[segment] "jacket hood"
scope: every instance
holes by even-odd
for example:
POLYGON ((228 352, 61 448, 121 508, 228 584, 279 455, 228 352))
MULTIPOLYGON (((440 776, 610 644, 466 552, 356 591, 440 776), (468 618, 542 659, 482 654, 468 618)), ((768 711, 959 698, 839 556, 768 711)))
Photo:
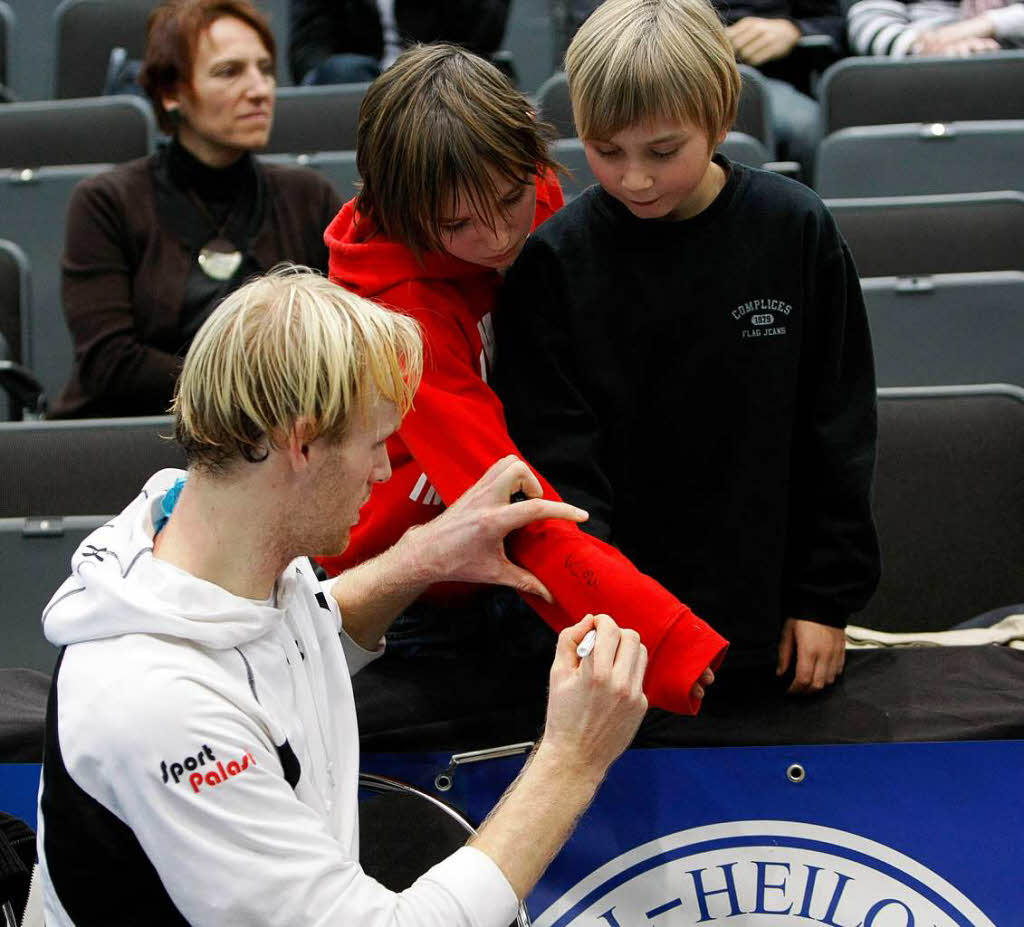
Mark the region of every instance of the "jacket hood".
POLYGON ((58 646, 134 633, 155 634, 185 639, 215 649, 229 649, 262 636, 282 619, 281 609, 236 596, 214 584, 205 582, 152 555, 155 519, 160 515, 163 496, 185 472, 168 468, 151 477, 135 500, 119 515, 90 534, 73 554, 71 575, 53 596, 43 613, 43 629, 47 640, 58 646))
POLYGON ((420 283, 431 280, 450 282, 468 277, 495 274, 492 270, 462 260, 447 254, 429 253, 422 255, 422 264, 407 246, 385 238, 370 219, 357 213, 354 199, 345 204, 325 231, 324 239, 330 253, 329 274, 331 280, 365 298, 373 298, 383 292, 405 283, 420 283))

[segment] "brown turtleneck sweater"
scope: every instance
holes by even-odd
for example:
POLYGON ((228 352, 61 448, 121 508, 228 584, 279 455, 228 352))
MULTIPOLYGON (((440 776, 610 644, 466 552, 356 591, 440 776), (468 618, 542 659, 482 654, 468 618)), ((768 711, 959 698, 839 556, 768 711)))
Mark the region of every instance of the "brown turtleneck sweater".
POLYGON ((95 417, 166 414, 181 361, 195 333, 218 300, 250 277, 286 260, 326 271, 327 255, 322 233, 339 209, 342 200, 326 180, 310 169, 261 164, 248 155, 225 170, 210 169, 174 143, 151 156, 127 163, 80 183, 72 195, 67 216, 62 288, 63 306, 76 354, 68 383, 52 406, 50 418, 95 417), (197 265, 197 253, 228 215, 228 231, 246 257, 237 273, 224 284, 206 278, 197 265), (194 200, 198 195, 206 209, 202 212, 194 200))

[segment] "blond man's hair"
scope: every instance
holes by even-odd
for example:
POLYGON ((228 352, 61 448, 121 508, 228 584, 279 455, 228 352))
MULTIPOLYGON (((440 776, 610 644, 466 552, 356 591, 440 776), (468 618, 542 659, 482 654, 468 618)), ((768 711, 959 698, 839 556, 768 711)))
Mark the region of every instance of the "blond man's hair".
POLYGON ((547 153, 547 127, 537 122, 532 105, 493 65, 459 46, 441 43, 415 46, 402 54, 370 87, 361 105, 357 134, 357 166, 363 182, 356 209, 372 219, 383 235, 410 248, 416 254, 444 251, 440 227, 451 215, 456 195, 462 194, 480 217, 495 226, 501 193, 489 167, 503 180, 521 184, 540 171, 560 169, 547 153))
POLYGON ((410 407, 422 373, 422 340, 416 321, 349 292, 303 266, 283 265, 251 281, 225 298, 201 327, 188 352, 176 386, 172 409, 176 439, 183 445, 189 465, 215 473, 225 471, 242 460, 256 463, 287 441, 294 425, 302 418, 307 424, 304 439, 342 440, 355 414, 365 415, 378 397, 393 402, 403 415, 410 407))
POLYGON ((741 82, 734 54, 721 21, 709 0, 607 0, 592 13, 577 32, 566 53, 565 66, 578 135, 584 139, 608 139, 629 126, 661 119, 693 123, 702 129, 712 143, 735 122, 741 82))

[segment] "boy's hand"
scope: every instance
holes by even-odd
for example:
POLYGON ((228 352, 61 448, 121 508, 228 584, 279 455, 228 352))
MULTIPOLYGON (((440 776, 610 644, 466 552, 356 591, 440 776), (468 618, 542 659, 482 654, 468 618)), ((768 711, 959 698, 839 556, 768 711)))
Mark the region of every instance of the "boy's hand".
POLYGON ((810 621, 790 618, 784 622, 778 652, 777 676, 781 676, 787 671, 795 651, 796 661, 793 681, 787 691, 791 694, 808 694, 820 692, 828 685, 832 684, 843 671, 845 658, 845 630, 810 621))
POLYGON ((708 667, 702 674, 698 681, 695 682, 691 690, 691 695, 694 699, 699 700, 703 698, 706 693, 706 689, 714 682, 715 678, 712 668, 708 667))
POLYGON ((539 749, 557 755, 561 768, 596 783, 632 740, 647 708, 647 700, 643 692, 643 681, 647 663, 647 652, 636 631, 620 629, 608 615, 587 616, 582 622, 561 631, 550 675, 550 692, 545 729, 539 749), (592 654, 580 660, 575 649, 592 627, 598 631, 592 654))
POLYGON ((801 31, 790 19, 751 17, 743 18, 727 28, 726 33, 740 61, 755 66, 788 56, 801 36, 801 31))

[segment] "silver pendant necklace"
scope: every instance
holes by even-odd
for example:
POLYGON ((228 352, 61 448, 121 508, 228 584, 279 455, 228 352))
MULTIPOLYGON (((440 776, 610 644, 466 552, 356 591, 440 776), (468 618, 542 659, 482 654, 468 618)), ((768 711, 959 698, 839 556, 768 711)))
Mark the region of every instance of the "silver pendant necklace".
POLYGON ((198 263, 200 267, 207 276, 218 281, 226 281, 232 278, 242 263, 243 256, 234 244, 219 234, 201 248, 198 255, 198 263))

